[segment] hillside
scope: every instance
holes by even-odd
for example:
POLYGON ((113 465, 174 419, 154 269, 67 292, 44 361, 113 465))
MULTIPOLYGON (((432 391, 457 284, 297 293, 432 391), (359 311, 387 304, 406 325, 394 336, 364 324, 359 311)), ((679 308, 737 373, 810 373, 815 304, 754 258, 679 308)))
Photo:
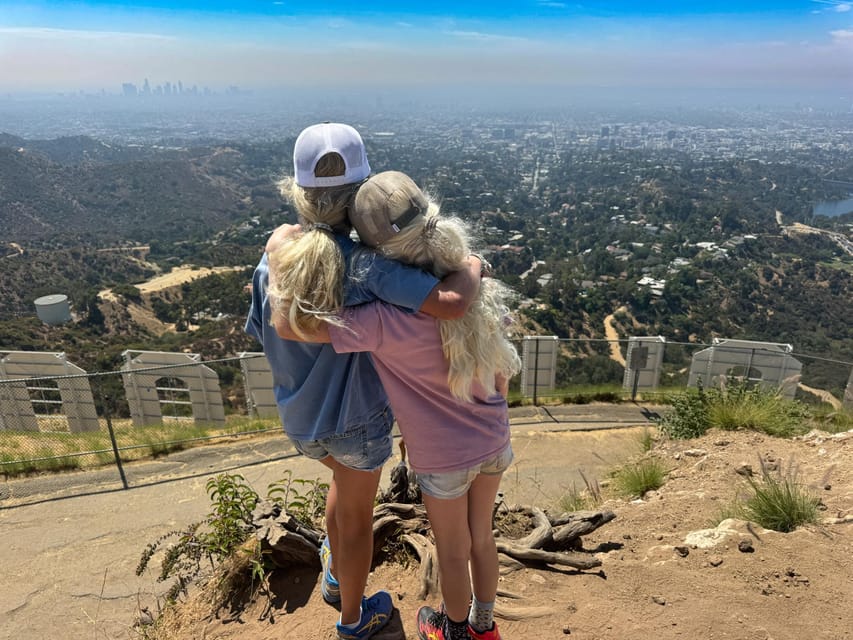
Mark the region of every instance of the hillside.
MULTIPOLYGON (((520 568, 510 562, 502 568, 495 616, 505 638, 542 640, 566 637, 579 640, 642 639, 762 640, 810 637, 822 640, 845 640, 853 626, 853 614, 847 606, 853 582, 853 431, 832 436, 817 432, 793 440, 779 439, 752 432, 713 432, 695 440, 661 442, 652 452, 670 471, 664 486, 635 501, 611 497, 595 508, 613 511, 616 518, 583 538, 581 554, 601 560, 600 568, 585 571, 545 565, 520 568), (781 534, 738 519, 720 522, 720 512, 748 486, 743 476, 745 465, 757 473, 760 458, 783 474, 791 473, 821 500, 821 524, 781 534)), ((317 570, 295 569, 273 573, 271 603, 262 595, 245 609, 212 611, 208 589, 166 613, 155 639, 179 640, 199 638, 299 638, 303 640, 331 640, 337 612, 322 601, 317 570)), ((420 583, 416 561, 403 565, 387 562, 376 566, 367 589, 389 589, 397 611, 387 628, 373 637, 377 640, 412 640, 417 637, 414 622, 417 609, 425 601, 417 596, 420 583)), ((559 434, 549 434, 538 446, 560 447, 559 434)), ((517 448, 523 460, 537 451, 532 442, 517 448)), ((511 504, 515 501, 512 478, 507 477, 503 487, 511 504)), ((520 536, 517 531, 501 533, 504 538, 520 536)), ((435 606, 439 596, 431 596, 425 602, 435 606)), ((554 478, 540 476, 537 481, 547 484, 554 478)))
MULTIPOLYGON (((804 383, 840 396, 853 358, 848 309, 853 298, 852 216, 827 219, 810 215, 814 201, 844 197, 843 188, 820 177, 828 172, 843 176, 853 170, 848 158, 816 151, 792 163, 771 154, 762 159, 692 157, 678 150, 626 150, 577 146, 557 155, 538 134, 509 146, 502 139, 453 137, 440 147, 417 130, 407 136, 375 138, 368 143, 377 168, 403 167, 442 200, 442 211, 465 218, 479 236, 496 274, 518 292, 524 331, 582 340, 566 344, 566 354, 580 357, 558 367, 557 385, 620 383, 622 373, 603 338, 662 334, 669 342, 663 380, 683 385, 693 347, 723 337, 791 344, 804 358, 804 383), (534 156, 551 168, 531 182, 534 156)), ((214 293, 218 280, 194 283, 145 300, 148 317, 101 309, 109 321, 103 324, 94 310, 100 290, 139 284, 184 263, 206 268, 256 264, 266 235, 276 225, 296 218, 277 193, 275 181, 289 166, 290 140, 185 146, 178 144, 123 147, 83 137, 34 142, 0 135, 0 336, 10 348, 37 348, 38 344, 13 327, 18 318, 33 316, 32 300, 46 293, 68 293, 79 324, 61 329, 74 340, 63 349, 84 359, 93 345, 86 332, 97 329, 99 343, 109 342, 117 351, 131 339, 154 348, 162 325, 200 327, 211 340, 224 326, 209 322, 219 314, 245 316, 248 298, 236 282, 214 293)), ((196 346, 195 330, 175 333, 168 344, 190 349, 196 346)))

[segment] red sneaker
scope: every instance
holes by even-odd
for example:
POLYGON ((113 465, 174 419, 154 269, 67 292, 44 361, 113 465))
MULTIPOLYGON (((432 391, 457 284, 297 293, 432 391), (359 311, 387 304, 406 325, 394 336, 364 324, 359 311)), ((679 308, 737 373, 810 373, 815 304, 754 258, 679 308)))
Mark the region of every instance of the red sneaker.
POLYGON ((469 623, 468 628, 468 633, 472 640, 502 640, 496 624, 494 621, 490 630, 483 632, 477 632, 469 623))
POLYGON ((446 618, 446 614, 442 611, 437 611, 428 606, 422 606, 417 612, 418 638, 421 640, 445 640, 445 635, 444 631, 446 618))

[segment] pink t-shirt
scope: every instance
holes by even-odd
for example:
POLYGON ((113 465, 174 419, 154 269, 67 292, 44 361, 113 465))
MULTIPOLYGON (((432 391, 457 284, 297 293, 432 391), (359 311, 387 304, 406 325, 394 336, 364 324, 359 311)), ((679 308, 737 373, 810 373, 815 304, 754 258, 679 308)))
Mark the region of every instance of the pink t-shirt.
POLYGON ((465 402, 452 395, 447 382, 448 363, 444 356, 437 319, 422 313, 409 313, 386 303, 375 302, 346 309, 343 316, 347 328, 330 326, 332 345, 338 353, 370 351, 401 430, 413 470, 422 473, 435 473, 469 468, 498 454, 509 444, 510 436, 506 398, 498 393, 487 395, 482 387, 475 383, 472 389, 473 401, 465 402))

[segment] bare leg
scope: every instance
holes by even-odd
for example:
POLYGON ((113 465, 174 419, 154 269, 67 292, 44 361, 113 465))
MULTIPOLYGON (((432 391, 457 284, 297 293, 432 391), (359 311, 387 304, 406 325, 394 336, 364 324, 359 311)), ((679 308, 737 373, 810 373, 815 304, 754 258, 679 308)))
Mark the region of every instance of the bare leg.
POLYGON ((359 621, 361 602, 372 563, 373 551, 373 534, 372 530, 374 501, 381 474, 381 468, 373 471, 359 471, 343 466, 330 456, 320 461, 334 472, 326 512, 334 569, 333 574, 340 584, 341 598, 341 624, 352 624, 359 621))
POLYGON ((479 474, 473 482, 468 492, 468 524, 471 542, 471 572, 474 596, 481 602, 487 603, 495 600, 499 575, 498 557, 492 527, 492 516, 495 498, 503 475, 493 475, 479 474))
POLYGON ((471 551, 471 539, 468 520, 468 496, 464 495, 455 499, 438 499, 424 494, 423 498, 436 542, 440 574, 441 589, 446 612, 452 621, 460 622, 467 619, 471 591, 468 564, 471 551))

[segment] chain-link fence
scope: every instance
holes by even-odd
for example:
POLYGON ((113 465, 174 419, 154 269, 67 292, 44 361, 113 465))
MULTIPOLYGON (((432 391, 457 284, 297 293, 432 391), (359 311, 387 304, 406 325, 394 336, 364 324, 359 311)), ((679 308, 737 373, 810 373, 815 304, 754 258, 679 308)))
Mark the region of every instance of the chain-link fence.
MULTIPOLYGON (((279 424, 268 363, 261 353, 242 353, 234 357, 206 361, 198 354, 127 350, 119 371, 85 372, 60 353, 0 351, 0 509, 47 495, 68 495, 121 489, 184 475, 187 456, 210 458, 205 465, 213 474, 237 463, 218 448, 198 446, 230 440, 251 441, 251 455, 269 461, 291 450, 279 424)), ((510 383, 510 404, 549 404, 636 400, 653 404, 689 386, 711 386, 732 378, 775 387, 788 397, 853 407, 853 363, 795 353, 790 345, 715 339, 711 344, 674 343, 657 336, 634 337, 623 340, 568 340, 550 336, 527 336, 516 342, 524 368, 510 383)))

